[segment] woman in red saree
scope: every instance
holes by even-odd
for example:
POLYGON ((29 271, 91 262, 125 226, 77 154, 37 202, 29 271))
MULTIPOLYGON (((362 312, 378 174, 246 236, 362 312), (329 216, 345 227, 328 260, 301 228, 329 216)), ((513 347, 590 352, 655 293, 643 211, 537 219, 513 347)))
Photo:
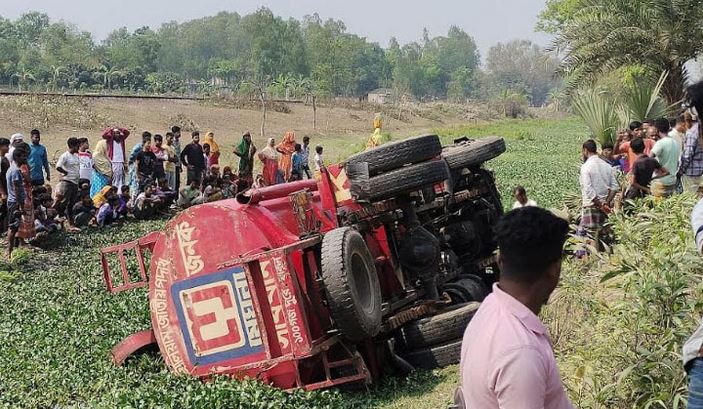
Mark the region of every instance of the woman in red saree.
POLYGON ((283 171, 284 175, 284 180, 288 181, 290 178, 292 170, 292 156, 295 151, 295 135, 293 131, 288 131, 284 136, 281 142, 276 148, 281 155, 279 160, 278 167, 283 171))
POLYGON ((272 138, 269 138, 267 146, 259 152, 258 156, 263 164, 263 178, 266 186, 270 186, 276 184, 276 180, 278 171, 279 154, 274 146, 276 141, 272 138))

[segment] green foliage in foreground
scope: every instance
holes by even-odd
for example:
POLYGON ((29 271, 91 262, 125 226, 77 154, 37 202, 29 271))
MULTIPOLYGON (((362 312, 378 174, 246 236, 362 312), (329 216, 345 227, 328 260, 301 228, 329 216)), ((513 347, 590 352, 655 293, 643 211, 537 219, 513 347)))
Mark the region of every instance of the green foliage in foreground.
POLYGON ((544 314, 553 338, 562 374, 575 406, 581 408, 682 408, 685 400, 686 382, 680 354, 682 346, 698 324, 703 308, 703 285, 699 276, 703 263, 703 259, 697 254, 688 218, 696 199, 691 196, 678 196, 661 202, 649 201, 637 204, 630 215, 620 213, 611 218, 612 227, 620 242, 612 247, 612 254, 604 254, 585 262, 573 260, 566 263, 562 276, 562 283, 544 314))

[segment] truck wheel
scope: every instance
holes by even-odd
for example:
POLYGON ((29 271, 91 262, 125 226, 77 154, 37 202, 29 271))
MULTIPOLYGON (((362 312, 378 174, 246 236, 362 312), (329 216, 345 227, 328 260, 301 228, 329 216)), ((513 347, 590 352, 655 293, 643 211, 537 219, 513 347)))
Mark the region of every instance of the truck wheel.
POLYGON ((420 163, 404 167, 369 178, 366 194, 369 201, 378 201, 388 199, 398 195, 415 191, 445 181, 449 176, 447 165, 443 160, 434 160, 420 163))
POLYGON ((468 297, 465 301, 471 301, 482 302, 488 294, 488 291, 485 284, 481 278, 475 275, 462 275, 458 281, 445 284, 444 288, 449 289, 456 289, 460 291, 468 297))
POLYGON ((445 367, 450 365, 459 363, 460 361, 462 338, 459 338, 444 344, 432 346, 406 353, 401 356, 409 363, 415 367, 428 370, 445 367))
POLYGON ((447 162, 451 170, 474 167, 479 165, 502 154, 506 150, 504 138, 493 136, 444 147, 442 151, 442 156, 447 162))
POLYGON ((462 338, 464 331, 481 304, 474 302, 470 302, 463 304, 455 305, 444 311, 435 315, 410 322, 399 329, 396 339, 400 348, 407 350, 413 350, 443 343, 460 338, 462 338))
POLYGON ((330 313, 343 337, 352 342, 358 342, 373 337, 378 334, 381 326, 381 290, 373 258, 361 234, 349 227, 343 227, 327 232, 323 238, 321 249, 321 272, 324 289, 330 313))
POLYGON ((369 176, 374 176, 382 172, 392 170, 410 164, 421 162, 438 156, 442 151, 442 147, 437 135, 422 135, 382 145, 364 152, 353 155, 348 158, 346 164, 355 164, 366 162, 368 165, 369 176))

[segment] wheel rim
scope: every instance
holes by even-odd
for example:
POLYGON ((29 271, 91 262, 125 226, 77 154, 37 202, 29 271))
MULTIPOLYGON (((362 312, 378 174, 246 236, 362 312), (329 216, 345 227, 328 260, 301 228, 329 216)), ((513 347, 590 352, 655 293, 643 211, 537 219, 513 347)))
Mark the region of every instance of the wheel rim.
POLYGON ((374 308, 374 300, 372 296, 372 292, 371 283, 369 275, 370 274, 365 262, 360 254, 354 253, 351 259, 351 270, 354 278, 354 285, 360 304, 361 309, 366 313, 372 312, 374 308))

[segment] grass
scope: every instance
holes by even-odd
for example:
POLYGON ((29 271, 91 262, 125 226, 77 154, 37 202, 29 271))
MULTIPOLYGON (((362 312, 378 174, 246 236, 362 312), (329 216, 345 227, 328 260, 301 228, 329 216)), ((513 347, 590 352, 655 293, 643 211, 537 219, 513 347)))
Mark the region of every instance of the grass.
MULTIPOLYGON (((367 392, 350 393, 334 390, 311 393, 299 392, 289 394, 252 382, 240 382, 224 379, 203 383, 195 379, 173 376, 166 369, 158 354, 144 354, 121 368, 113 367, 109 357, 110 349, 126 336, 150 326, 146 290, 138 290, 111 296, 104 289, 100 272, 98 250, 102 247, 132 239, 162 227, 163 221, 132 223, 104 230, 89 230, 77 235, 60 235, 43 251, 39 252, 8 279, 0 279, 0 407, 22 407, 33 408, 86 406, 99 408, 130 407, 208 408, 213 407, 271 408, 442 408, 448 403, 458 380, 457 366, 431 372, 418 372, 406 378, 387 378, 367 392)), ((445 142, 458 135, 480 136, 493 134, 504 135, 508 142, 508 152, 492 162, 506 204, 511 203, 509 191, 516 184, 524 184, 531 196, 544 206, 559 206, 563 194, 576 191, 580 141, 585 135, 585 127, 575 120, 558 121, 518 120, 450 129, 438 130, 445 142)), ((363 138, 339 140, 341 151, 357 148, 363 138)))

